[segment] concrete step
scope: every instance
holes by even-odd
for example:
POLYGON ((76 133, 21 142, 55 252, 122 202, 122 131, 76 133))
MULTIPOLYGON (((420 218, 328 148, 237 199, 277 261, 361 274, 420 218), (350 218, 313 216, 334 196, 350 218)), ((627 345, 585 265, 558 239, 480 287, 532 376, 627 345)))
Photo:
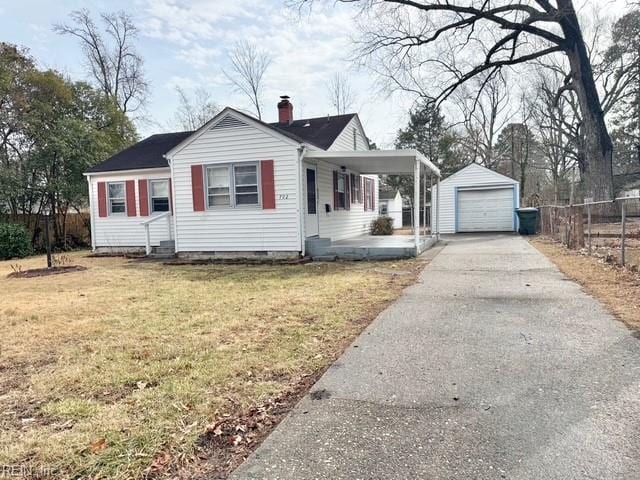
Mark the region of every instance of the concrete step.
POLYGON ((175 253, 155 253, 153 252, 147 256, 148 258, 162 260, 170 259, 174 259, 176 257, 175 253))
POLYGON ((312 256, 317 255, 321 255, 331 244, 331 238, 310 237, 305 240, 305 248, 307 253, 312 256))
POLYGON ((171 254, 171 255, 175 254, 175 249, 174 247, 154 246, 156 247, 152 247, 152 253, 159 254, 171 254))
POLYGON ((337 260, 337 259, 336 255, 318 255, 316 256, 312 256, 312 260, 314 261, 321 262, 332 262, 337 260))

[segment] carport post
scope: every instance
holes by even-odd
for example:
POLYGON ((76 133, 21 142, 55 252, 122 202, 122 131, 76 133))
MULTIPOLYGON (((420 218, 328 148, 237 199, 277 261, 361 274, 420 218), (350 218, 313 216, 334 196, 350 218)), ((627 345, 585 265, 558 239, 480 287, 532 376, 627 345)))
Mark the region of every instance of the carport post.
POLYGON ((427 219, 426 201, 427 187, 427 181, 426 168, 425 170, 425 174, 423 180, 423 199, 422 203, 423 213, 422 218, 423 216, 423 236, 426 237, 427 219))
POLYGON ((420 161, 416 156, 414 167, 414 236, 416 252, 416 256, 420 253, 419 249, 420 237, 420 207, 420 161))
POLYGON ((440 240, 440 217, 439 213, 440 209, 440 197, 441 199, 440 190, 440 177, 438 174, 437 181, 437 193, 436 214, 436 240, 440 240))
POLYGON ((626 259, 625 256, 625 247, 626 225, 626 208, 625 201, 623 198, 622 202, 621 213, 621 264, 624 268, 626 259))

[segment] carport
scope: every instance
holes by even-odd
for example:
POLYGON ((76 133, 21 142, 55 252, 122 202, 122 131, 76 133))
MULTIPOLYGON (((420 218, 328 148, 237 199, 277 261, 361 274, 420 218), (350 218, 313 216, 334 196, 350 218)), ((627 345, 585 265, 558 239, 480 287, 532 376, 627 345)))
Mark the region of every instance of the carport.
MULTIPOLYGON (((305 159, 321 160, 332 164, 343 170, 347 169, 354 170, 366 175, 413 175, 414 181, 414 206, 420 206, 420 191, 423 190, 425 199, 427 190, 431 190, 433 186, 426 177, 435 177, 437 186, 440 181, 440 170, 420 152, 414 149, 397 150, 340 151, 307 151, 303 154, 305 159), (422 172, 425 173, 422 186, 420 181, 422 172)), ((420 208, 414 208, 413 217, 414 226, 413 245, 416 256, 439 239, 440 232, 439 225, 440 215, 436 206, 429 234, 427 235, 427 221, 426 208, 424 214, 424 229, 420 230, 420 208)), ((392 243, 397 244, 398 240, 389 238, 389 248, 393 248, 392 243)), ((376 248, 386 240, 376 239, 376 248)), ((358 242, 366 244, 366 236, 358 242)))

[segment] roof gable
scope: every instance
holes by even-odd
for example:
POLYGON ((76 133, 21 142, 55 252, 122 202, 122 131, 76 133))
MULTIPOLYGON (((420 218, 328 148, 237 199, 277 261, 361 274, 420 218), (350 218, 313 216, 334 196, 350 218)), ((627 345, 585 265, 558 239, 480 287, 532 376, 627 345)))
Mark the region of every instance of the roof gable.
MULTIPOLYGON (((351 114, 352 116, 351 120, 344 125, 343 131, 348 127, 350 123, 355 123, 356 128, 358 129, 363 140, 368 150, 372 149, 369 142, 369 139, 366 134, 364 130, 363 126, 358 114, 351 114)), ((343 132, 340 132, 332 142, 331 147, 332 147, 339 141, 341 136, 343 132)))
POLYGON ((471 163, 456 172, 448 177, 441 181, 440 184, 446 183, 466 173, 471 169, 480 169, 482 172, 490 174, 503 183, 517 184, 519 182, 511 178, 494 171, 476 163, 471 163))
POLYGON ((379 199, 382 200, 394 200, 399 193, 400 192, 396 189, 388 189, 380 188, 379 193, 379 199))
POLYGON ((268 124, 241 112, 229 107, 225 108, 192 134, 181 142, 166 152, 166 157, 171 158, 184 148, 192 143, 205 133, 210 130, 218 128, 227 128, 247 126, 252 126, 277 137, 293 145, 297 145, 304 142, 303 140, 285 132, 279 131, 273 128, 268 124))

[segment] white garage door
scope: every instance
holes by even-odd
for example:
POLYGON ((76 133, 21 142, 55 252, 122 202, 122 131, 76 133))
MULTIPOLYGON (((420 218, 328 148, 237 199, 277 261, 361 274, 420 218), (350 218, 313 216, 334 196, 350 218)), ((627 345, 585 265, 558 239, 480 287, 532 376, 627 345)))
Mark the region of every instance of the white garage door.
POLYGON ((512 188, 464 190, 458 191, 458 225, 457 232, 502 231, 512 231, 514 214, 514 192, 512 188))

